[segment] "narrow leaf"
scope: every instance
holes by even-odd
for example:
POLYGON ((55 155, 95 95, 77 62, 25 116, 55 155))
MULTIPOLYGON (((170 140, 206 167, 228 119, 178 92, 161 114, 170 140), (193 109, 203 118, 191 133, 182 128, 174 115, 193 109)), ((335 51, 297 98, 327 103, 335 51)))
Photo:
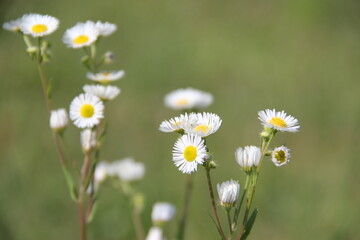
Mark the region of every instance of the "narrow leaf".
POLYGON ((251 215, 251 216, 247 222, 245 228, 245 230, 242 236, 241 235, 241 240, 245 240, 248 236, 249 235, 256 218, 258 213, 258 208, 255 208, 251 215))
POLYGON ((76 189, 73 179, 71 174, 66 167, 62 166, 64 167, 62 167, 65 178, 68 185, 71 198, 73 200, 76 202, 77 200, 78 195, 76 189))
POLYGON ((216 227, 218 231, 220 238, 221 240, 222 238, 221 232, 215 220, 211 214, 209 212, 208 214, 209 216, 216 227))

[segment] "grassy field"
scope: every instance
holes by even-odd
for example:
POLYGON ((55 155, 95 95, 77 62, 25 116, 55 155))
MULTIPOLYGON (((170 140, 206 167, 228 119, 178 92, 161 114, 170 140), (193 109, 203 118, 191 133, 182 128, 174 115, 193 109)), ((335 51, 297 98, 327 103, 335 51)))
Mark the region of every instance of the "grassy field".
MULTIPOLYGON (((207 141, 220 167, 213 174, 215 183, 233 178, 244 184, 244 176, 235 161, 234 152, 237 147, 258 143, 258 134, 262 128, 257 118, 257 111, 267 108, 283 109, 299 119, 302 130, 296 134, 282 134, 277 137, 275 145, 286 143, 293 156, 289 165, 278 169, 268 161, 264 165, 255 197, 255 205, 261 209, 250 239, 282 240, 327 239, 360 239, 360 209, 359 144, 360 100, 359 96, 360 54, 360 2, 355 0, 236 1, 146 0, 128 1, 84 1, 0 0, 0 22, 8 21, 30 12, 44 13, 55 16, 61 20, 60 28, 50 38, 55 59, 45 69, 54 82, 54 101, 56 107, 66 107, 86 83, 85 72, 79 61, 83 54, 81 50, 68 49, 61 41, 64 31, 79 21, 94 20, 109 21, 118 24, 118 32, 103 41, 100 51, 113 50, 117 55, 116 61, 109 69, 126 69, 126 78, 116 83, 122 90, 120 97, 110 103, 107 112, 110 129, 101 155, 102 159, 110 161, 130 156, 146 164, 146 179, 137 186, 146 196, 146 209, 142 215, 146 228, 151 226, 150 212, 152 204, 157 201, 169 201, 180 207, 182 202, 184 176, 173 165, 170 152, 177 136, 158 132, 160 121, 178 114, 163 106, 163 96, 173 89, 191 86, 214 94, 215 102, 208 110, 221 116, 223 120, 222 128, 207 141)), ((48 127, 48 119, 35 64, 26 56, 22 39, 17 35, 0 30, 0 240, 35 240, 80 239, 76 206, 70 200, 48 127)), ((101 190, 100 203, 96 217, 89 227, 89 239, 135 239, 129 210, 122 194, 107 184, 101 190)), ((201 168, 195 175, 195 189, 187 235, 189 240, 219 239, 208 215, 211 211, 204 172, 201 168)), ((80 160, 79 130, 72 125, 67 132, 68 155, 80 160)), ((168 237, 177 230, 175 221, 168 228, 168 237)))

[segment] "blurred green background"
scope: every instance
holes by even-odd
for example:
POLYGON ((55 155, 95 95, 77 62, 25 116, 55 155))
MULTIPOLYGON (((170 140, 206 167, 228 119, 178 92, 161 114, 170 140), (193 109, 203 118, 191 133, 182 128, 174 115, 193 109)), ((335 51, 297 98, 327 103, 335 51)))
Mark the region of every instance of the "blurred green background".
MULTIPOLYGON (((214 104, 206 110, 220 115, 224 121, 220 131, 208 139, 208 145, 220 167, 213 172, 214 183, 234 178, 244 184, 244 175, 235 162, 234 152, 237 147, 258 143, 258 134, 262 128, 257 118, 257 111, 267 108, 282 109, 300 119, 301 131, 296 134, 279 134, 273 146, 285 143, 291 149, 292 159, 290 164, 278 169, 268 161, 264 166, 257 189, 254 206, 258 206, 260 211, 250 239, 295 239, 360 239, 360 234, 359 141, 360 103, 359 95, 360 31, 360 2, 356 0, 236 1, 194 1, 190 0, 82 1, 6 0, 0 2, 0 19, 2 23, 32 12, 53 15, 61 20, 60 28, 48 38, 52 42, 54 59, 45 69, 54 82, 54 102, 56 107, 68 107, 71 100, 82 91, 81 86, 89 82, 85 77, 86 71, 79 61, 84 51, 66 48, 61 39, 65 30, 79 21, 94 20, 109 21, 118 24, 118 32, 103 40, 99 51, 113 50, 118 57, 108 69, 126 69, 126 78, 115 83, 123 90, 120 96, 108 105, 107 114, 110 129, 101 155, 102 159, 110 161, 130 156, 145 163, 147 170, 145 179, 137 186, 146 196, 146 208, 142 216, 146 228, 150 227, 151 205, 157 201, 168 201, 181 208, 184 190, 184 177, 171 162, 171 150, 177 136, 158 132, 159 122, 179 114, 164 107, 163 96, 174 89, 189 86, 211 92, 215 99, 214 104)), ((76 205, 70 199, 48 126, 48 119, 35 64, 26 56, 24 43, 19 35, 0 30, 0 45, 0 239, 11 240, 80 239, 76 205)), ((127 204, 122 195, 107 184, 101 189, 100 203, 95 220, 89 226, 89 239, 135 239, 127 204)), ((188 240, 219 239, 208 215, 211 211, 204 172, 202 168, 195 174, 195 188, 187 234, 188 240)), ((79 130, 71 125, 66 134, 68 147, 67 155, 82 160, 79 141, 79 130)), ((176 220, 167 229, 168 240, 176 230, 176 220)))

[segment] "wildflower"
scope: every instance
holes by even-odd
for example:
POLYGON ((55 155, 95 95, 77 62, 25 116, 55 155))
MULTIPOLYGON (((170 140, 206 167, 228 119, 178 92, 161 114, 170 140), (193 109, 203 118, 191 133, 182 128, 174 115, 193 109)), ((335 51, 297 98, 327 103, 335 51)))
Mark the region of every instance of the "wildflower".
POLYGON ((164 238, 162 229, 159 227, 151 227, 148 234, 146 238, 146 240, 165 240, 165 238, 164 238))
POLYGON ((160 125, 159 130, 163 132, 183 132, 184 128, 189 125, 191 125, 192 119, 195 115, 193 114, 188 115, 190 114, 184 113, 186 114, 182 114, 178 117, 175 117, 169 120, 164 120, 160 125))
POLYGON ((214 133, 220 128, 222 121, 218 115, 211 113, 199 113, 194 115, 193 119, 192 117, 192 123, 184 127, 185 133, 190 134, 196 135, 202 137, 206 137, 214 133))
POLYGON ((130 182, 136 181, 142 179, 145 173, 145 168, 144 164, 139 162, 135 162, 133 158, 127 158, 125 159, 113 162, 109 167, 108 172, 109 175, 112 176, 117 177, 123 181, 130 182))
POLYGON ((117 26, 114 24, 107 22, 102 23, 104 22, 97 21, 95 24, 95 26, 97 29, 99 33, 99 36, 104 36, 102 37, 108 36, 115 32, 117 30, 117 26))
POLYGON ((3 29, 14 32, 18 32, 22 29, 20 27, 22 22, 22 18, 18 18, 18 19, 7 22, 4 23, 2 27, 3 27, 3 29))
POLYGON ((84 23, 78 23, 74 26, 64 32, 63 41, 67 46, 67 47, 74 48, 81 48, 87 46, 89 46, 97 40, 99 34, 98 30, 95 25, 93 21, 88 21, 84 23))
POLYGON ((21 20, 20 27, 21 31, 25 34, 29 34, 33 37, 42 37, 48 35, 49 35, 54 32, 58 28, 59 24, 59 20, 56 18, 48 15, 32 14, 34 13, 30 14, 27 14, 23 16, 21 20))
POLYGON ((125 76, 125 71, 121 70, 119 71, 105 71, 98 73, 94 74, 89 72, 88 74, 87 72, 87 78, 91 80, 99 82, 103 84, 106 84, 112 81, 114 81, 120 79, 125 76))
POLYGON ((91 148, 95 147, 96 145, 96 132, 91 130, 92 129, 84 129, 80 134, 81 145, 84 152, 87 152, 91 150, 91 148))
POLYGON ((201 137, 196 136, 192 135, 183 135, 175 144, 173 150, 173 160, 174 164, 178 167, 180 171, 184 173, 189 174, 197 170, 197 164, 203 164, 205 156, 207 158, 206 147, 204 141, 201 137))
POLYGON ((291 156, 290 155, 289 151, 291 150, 284 146, 283 146, 275 148, 272 152, 272 161, 275 165, 279 167, 280 166, 287 164, 289 161, 291 156))
POLYGON ((209 93, 204 92, 196 89, 191 88, 187 88, 185 89, 179 89, 171 92, 165 96, 164 101, 166 106, 172 109, 176 110, 180 110, 197 109, 199 110, 204 108, 210 105, 213 101, 213 96, 209 93))
POLYGON ((220 184, 220 183, 217 184, 217 188, 221 205, 228 209, 232 208, 237 200, 239 195, 240 187, 239 183, 231 179, 230 181, 227 181, 220 184))
POLYGON ((299 123, 297 119, 290 115, 287 115, 284 111, 278 112, 274 109, 273 110, 267 109, 266 110, 258 112, 259 119, 265 127, 266 127, 284 132, 296 132, 300 129, 299 123))
POLYGON ((260 162, 261 154, 260 148, 259 148, 255 146, 246 146, 244 149, 242 148, 241 147, 236 150, 235 154, 236 160, 241 167, 246 173, 250 173, 253 166, 258 166, 259 162, 260 162))
POLYGON ((74 125, 80 128, 91 128, 99 123, 100 119, 104 117, 103 114, 104 106, 102 101, 98 97, 91 94, 85 93, 78 96, 71 102, 70 107, 70 119, 73 121, 74 125))
POLYGON ((62 109, 55 110, 51 111, 50 122, 50 127, 56 132, 60 132, 65 129, 65 128, 68 124, 68 116, 66 110, 62 108, 62 109))
POLYGON ((91 94, 98 97, 102 100, 104 101, 108 100, 112 100, 116 97, 118 96, 118 95, 121 91, 118 87, 114 86, 110 86, 94 85, 85 85, 83 88, 84 92, 91 94))
POLYGON ((109 163, 105 162, 101 162, 96 165, 96 166, 94 174, 94 179, 95 183, 100 183, 104 181, 108 175, 108 169, 109 169, 111 165, 109 163))
POLYGON ((152 215, 151 215, 153 223, 158 225, 158 224, 162 225, 160 224, 171 221, 175 214, 176 210, 175 206, 169 203, 165 202, 158 202, 153 206, 152 211, 152 215))

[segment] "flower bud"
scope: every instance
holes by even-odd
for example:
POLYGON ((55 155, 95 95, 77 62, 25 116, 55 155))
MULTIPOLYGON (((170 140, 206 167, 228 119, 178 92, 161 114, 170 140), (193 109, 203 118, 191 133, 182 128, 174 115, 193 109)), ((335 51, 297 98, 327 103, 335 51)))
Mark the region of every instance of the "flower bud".
POLYGON ((227 209, 231 209, 233 207, 239 196, 240 187, 239 183, 231 179, 230 181, 227 181, 220 184, 220 183, 217 184, 217 188, 221 205, 227 209))
POLYGON ((261 153, 260 148, 259 148, 255 146, 246 146, 244 149, 242 148, 241 147, 236 150, 235 154, 236 160, 240 166, 246 173, 250 173, 253 167, 259 166, 258 165, 260 161, 261 155, 261 153))
POLYGON ((61 109, 51 111, 50 120, 50 126, 53 131, 60 133, 65 129, 68 124, 68 117, 67 113, 65 109, 61 108, 61 109))
POLYGON ((81 143, 83 151, 86 152, 90 151, 91 149, 92 148, 96 146, 96 133, 94 132, 90 129, 86 129, 82 131, 80 135, 81 143))
POLYGON ((169 203, 165 202, 159 202, 155 204, 154 205, 152 211, 152 215, 151 215, 153 223, 158 226, 170 221, 171 221, 175 214, 176 210, 175 206, 169 203))

